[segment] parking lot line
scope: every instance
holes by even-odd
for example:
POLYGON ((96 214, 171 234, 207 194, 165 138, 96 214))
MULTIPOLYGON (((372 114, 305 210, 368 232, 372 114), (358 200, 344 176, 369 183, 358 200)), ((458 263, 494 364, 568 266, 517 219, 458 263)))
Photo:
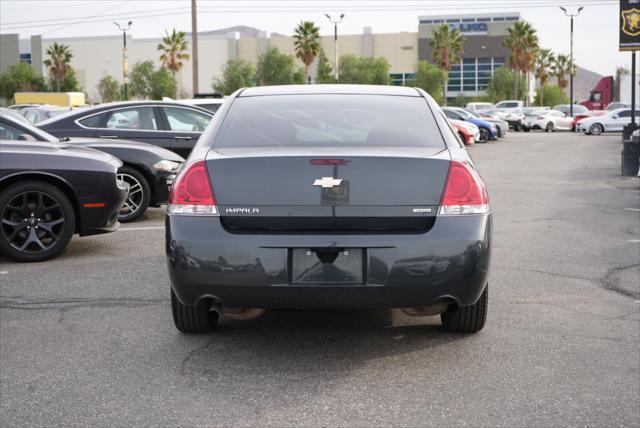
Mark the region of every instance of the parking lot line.
POLYGON ((121 228, 117 230, 119 231, 130 231, 149 230, 160 230, 164 229, 164 226, 151 226, 149 227, 139 227, 125 228, 121 228))
POLYGON ((640 212, 640 208, 625 208, 625 210, 635 212, 640 212))
POLYGON ((628 241, 632 243, 640 243, 640 239, 629 239, 628 241))

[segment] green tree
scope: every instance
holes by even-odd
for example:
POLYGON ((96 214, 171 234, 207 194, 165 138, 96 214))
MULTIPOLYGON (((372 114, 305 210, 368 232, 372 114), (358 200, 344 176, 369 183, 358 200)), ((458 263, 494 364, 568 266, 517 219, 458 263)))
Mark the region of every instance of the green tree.
POLYGON ((48 85, 51 91, 66 92, 79 92, 83 89, 80 86, 75 70, 70 66, 64 77, 60 80, 50 78, 48 85))
POLYGON ((543 105, 542 100, 546 100, 546 103, 551 106, 562 104, 566 104, 569 102, 569 98, 563 89, 557 85, 549 84, 545 84, 545 85, 537 89, 534 104, 543 105))
POLYGON ((299 23, 294 32, 294 47, 296 57, 302 61, 304 65, 305 81, 310 82, 309 68, 321 50, 319 41, 320 39, 319 29, 312 21, 305 21, 299 23))
POLYGON ((175 93, 175 81, 171 72, 164 66, 156 70, 152 61, 148 60, 143 62, 139 62, 135 64, 130 74, 130 83, 129 87, 131 92, 132 97, 143 99, 161 99, 164 97, 172 97, 175 93))
POLYGON ((335 83, 335 77, 333 72, 333 68, 330 63, 323 49, 320 50, 318 57, 318 66, 317 66, 315 82, 322 84, 335 83))
MULTIPOLYGON (((533 70, 539 46, 536 30, 527 21, 517 21, 512 26, 507 29, 508 34, 502 45, 509 50, 508 66, 515 71, 514 90, 515 92, 514 99, 518 99, 518 89, 520 89, 519 78, 520 73, 527 74, 533 70)), ((520 94, 524 95, 524 91, 520 94)))
POLYGON ((0 97, 10 100, 13 99, 15 92, 27 92, 46 91, 46 85, 44 79, 30 64, 23 62, 18 62, 8 67, 4 73, 0 74, 0 97))
POLYGON ((382 57, 375 58, 371 57, 358 57, 352 54, 348 54, 340 57, 339 66, 340 83, 351 84, 366 84, 389 85, 389 72, 390 66, 386 59, 382 57))
POLYGON ((161 52, 160 60, 165 67, 171 72, 174 83, 174 98, 176 98, 177 90, 176 74, 180 71, 184 64, 184 62, 190 58, 189 52, 189 48, 185 33, 181 31, 176 31, 174 27, 171 34, 166 30, 162 42, 157 46, 157 50, 161 52))
POLYGON ((49 73, 54 83, 54 87, 57 92, 61 91, 61 86, 63 81, 71 69, 70 63, 73 56, 68 45, 56 43, 55 41, 52 45, 47 48, 46 55, 48 56, 43 62, 45 66, 49 69, 49 73))
MULTIPOLYGON (((555 57, 553 53, 550 49, 539 49, 536 60, 535 67, 535 75, 539 82, 541 87, 545 86, 550 76, 552 70, 552 66, 555 60, 555 57)), ((539 105, 541 106, 544 105, 544 91, 540 91, 539 105)))
POLYGON ((102 102, 109 102, 116 101, 121 99, 121 86, 117 80, 113 76, 109 75, 105 75, 98 83, 98 92, 100 96, 102 102))
POLYGON ((460 62, 460 58, 463 52, 464 39, 458 29, 450 27, 444 23, 432 32, 432 38, 429 45, 432 49, 432 58, 434 62, 444 73, 444 79, 442 87, 443 93, 443 104, 446 105, 446 90, 449 72, 452 64, 460 62))
POLYGON ((516 72, 503 66, 496 69, 492 77, 489 82, 487 89, 487 95, 492 102, 508 99, 517 99, 515 95, 516 92, 523 93, 526 89, 526 81, 517 78, 516 72))
POLYGON ((258 85, 275 85, 298 84, 304 83, 304 71, 295 67, 295 60, 293 56, 281 53, 277 48, 270 48, 258 58, 256 70, 256 78, 258 85))
MULTIPOLYGON (((564 89, 568 86, 569 82, 566 76, 571 73, 571 63, 568 55, 561 54, 556 57, 552 67, 553 74, 557 79, 558 86, 562 89, 564 89)), ((575 68, 574 66, 573 74, 575 74, 575 68)))
POLYGON ((215 79, 213 83, 213 89, 222 93, 228 95, 243 87, 253 86, 253 82, 255 71, 253 66, 249 62, 238 59, 230 59, 227 63, 223 71, 223 75, 221 79, 215 79))
POLYGON ((440 104, 443 102, 443 94, 442 87, 445 80, 445 74, 443 70, 425 61, 419 61, 418 64, 415 79, 409 82, 409 85, 418 87, 424 90, 434 98, 434 100, 440 104))

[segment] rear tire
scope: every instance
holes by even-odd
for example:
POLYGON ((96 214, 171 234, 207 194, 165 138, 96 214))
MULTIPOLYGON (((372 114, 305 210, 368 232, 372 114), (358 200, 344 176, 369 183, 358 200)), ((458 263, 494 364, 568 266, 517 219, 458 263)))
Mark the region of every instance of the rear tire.
POLYGON ((497 138, 502 138, 502 132, 500 127, 498 125, 496 128, 497 138))
POLYGON ((548 122, 545 128, 545 131, 549 133, 554 131, 554 126, 552 122, 548 122))
POLYGON ((187 334, 198 333, 207 333, 213 331, 216 327, 219 316, 217 312, 210 310, 209 306, 205 302, 201 302, 198 306, 191 306, 182 304, 176 296, 172 288, 171 293, 171 304, 174 323, 177 329, 182 332, 187 334))
POLYGON ((481 127, 480 128, 480 134, 479 138, 478 143, 487 143, 489 139, 489 131, 487 128, 481 127))
POLYGON ((459 307, 453 312, 447 311, 441 314, 441 320, 445 329, 451 332, 460 333, 475 333, 481 330, 484 326, 487 318, 488 300, 488 284, 477 302, 471 306, 459 307))

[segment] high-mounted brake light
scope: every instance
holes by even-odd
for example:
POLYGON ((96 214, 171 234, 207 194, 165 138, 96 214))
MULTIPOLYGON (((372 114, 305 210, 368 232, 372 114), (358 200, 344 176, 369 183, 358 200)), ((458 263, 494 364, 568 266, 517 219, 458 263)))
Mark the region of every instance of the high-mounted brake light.
POLYGON ((465 162, 452 161, 444 192, 442 203, 439 211, 439 215, 444 216, 456 215, 479 214, 488 213, 490 209, 488 197, 484 183, 478 173, 470 166, 465 162))
POLYGON ((168 213, 175 215, 210 216, 215 216, 219 215, 210 181, 208 172, 205 161, 198 161, 188 166, 179 173, 170 192, 168 204, 168 213))

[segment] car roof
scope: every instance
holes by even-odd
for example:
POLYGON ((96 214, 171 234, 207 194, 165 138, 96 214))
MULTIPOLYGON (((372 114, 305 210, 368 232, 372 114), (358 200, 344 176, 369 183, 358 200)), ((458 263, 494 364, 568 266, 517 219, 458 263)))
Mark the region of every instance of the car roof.
POLYGON ((341 84, 320 84, 308 85, 303 84, 299 85, 265 86, 246 88, 237 96, 242 97, 281 95, 332 94, 347 94, 370 95, 389 95, 402 96, 421 97, 420 93, 414 88, 409 87, 386 85, 363 85, 341 84))

